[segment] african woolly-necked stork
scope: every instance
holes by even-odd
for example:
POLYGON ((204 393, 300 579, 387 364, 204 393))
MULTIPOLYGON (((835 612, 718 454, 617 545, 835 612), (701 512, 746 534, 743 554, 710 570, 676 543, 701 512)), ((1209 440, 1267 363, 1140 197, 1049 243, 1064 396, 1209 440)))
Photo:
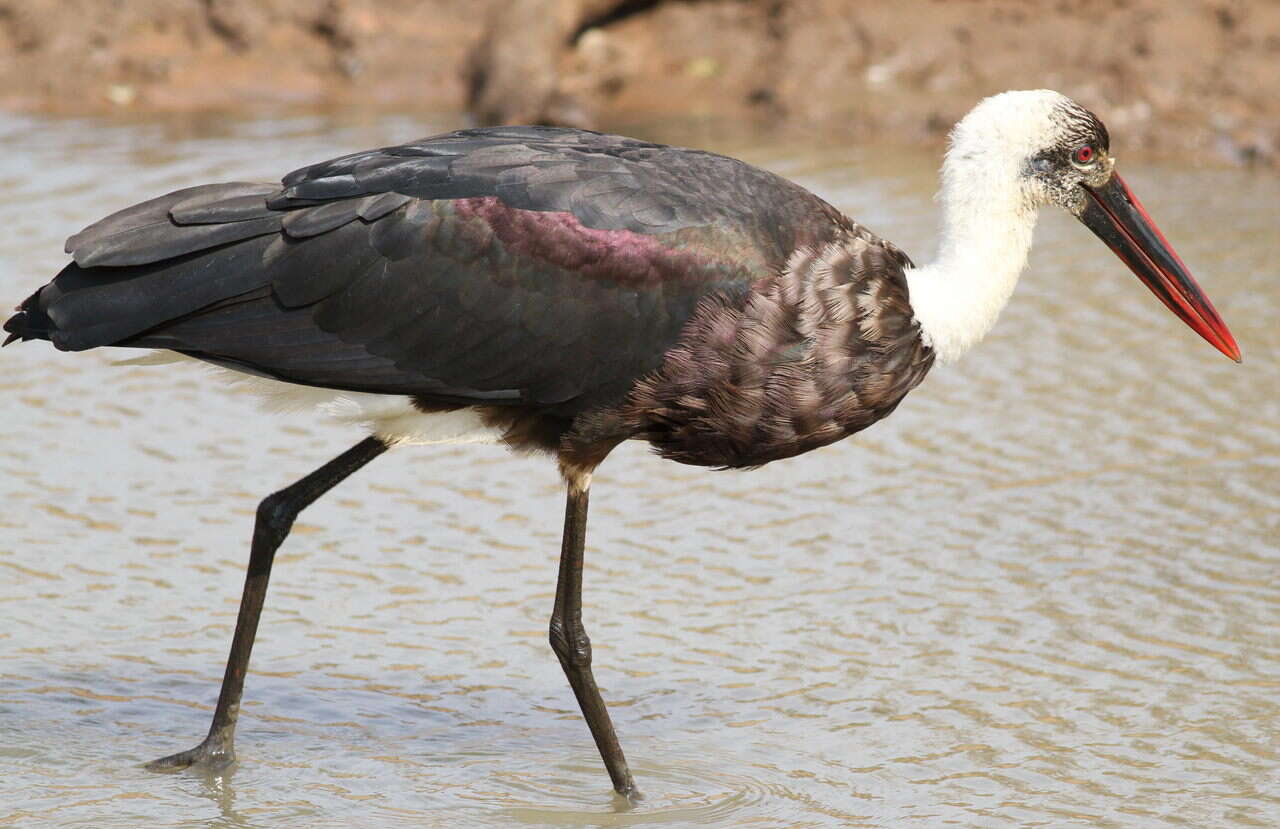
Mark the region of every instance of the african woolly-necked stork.
POLYGON ((337 401, 372 434, 305 478, 265 498, 258 509, 241 609, 211 730, 199 746, 152 763, 154 769, 230 762, 243 683, 274 554, 301 509, 394 444, 492 441, 556 456, 569 493, 550 637, 617 791, 629 795, 635 786, 590 668, 592 650, 581 620, 581 584, 589 486, 594 468, 624 439, 648 440, 663 458, 712 467, 753 467, 832 443, 887 416, 938 360, 955 360, 991 328, 1025 265, 1039 208, 1057 204, 1094 231, 1174 313, 1228 357, 1241 358, 1229 330, 1113 167, 1107 130, 1092 113, 1058 93, 1040 90, 1002 93, 981 102, 953 130, 942 173, 943 237, 937 262, 917 268, 904 253, 790 181, 728 157, 580 130, 520 126, 465 130, 318 163, 286 175, 282 184, 223 183, 183 189, 117 212, 68 239, 73 262, 22 304, 4 326, 13 339, 47 339, 63 351, 115 346, 164 349, 255 376, 287 395, 314 402, 337 401))

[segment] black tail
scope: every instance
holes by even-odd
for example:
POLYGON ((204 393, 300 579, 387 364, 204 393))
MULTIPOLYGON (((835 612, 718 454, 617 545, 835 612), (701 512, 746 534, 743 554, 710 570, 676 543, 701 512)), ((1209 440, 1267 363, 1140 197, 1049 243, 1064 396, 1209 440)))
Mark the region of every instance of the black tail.
POLYGON ((125 209, 103 219, 68 239, 67 250, 75 260, 26 300, 3 326, 8 335, 3 344, 34 339, 50 340, 60 350, 78 350, 115 344, 160 324, 226 298, 259 287, 265 278, 260 264, 263 252, 282 226, 285 213, 266 206, 267 196, 277 189, 273 185, 231 183, 200 186, 174 192, 125 209))
MULTIPOLYGON (((395 193, 298 203, 268 198, 274 186, 233 183, 202 186, 172 193, 113 214, 72 237, 66 247, 75 260, 26 300, 4 327, 11 341, 43 338, 65 352, 106 346, 167 349, 241 371, 301 384, 398 394, 428 392, 464 396, 456 389, 399 364, 394 357, 375 354, 361 342, 349 342, 316 321, 316 304, 367 274, 379 277, 389 262, 371 239, 370 223, 386 218, 412 199, 395 193)), ((402 248, 425 239, 431 211, 421 211, 413 221, 388 220, 380 229, 395 229, 402 248)), ((387 324, 376 311, 366 322, 380 332, 387 324)), ((380 279, 374 278, 369 290, 379 291, 380 279)))
POLYGON ((48 316, 39 306, 39 297, 42 287, 29 297, 16 309, 16 313, 5 322, 3 329, 8 335, 0 346, 6 346, 15 341, 23 341, 35 339, 51 340, 54 325, 48 316))

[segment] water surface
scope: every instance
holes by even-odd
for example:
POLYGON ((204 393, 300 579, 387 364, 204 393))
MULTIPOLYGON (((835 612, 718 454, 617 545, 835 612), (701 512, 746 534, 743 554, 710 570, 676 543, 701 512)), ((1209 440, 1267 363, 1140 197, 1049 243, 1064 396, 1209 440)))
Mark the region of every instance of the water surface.
MULTIPOLYGON (((198 366, 115 367, 121 353, 62 354, 36 343, 0 351, 0 827, 85 827, 1027 827, 1263 827, 1280 823, 1280 263, 1280 181, 1272 174, 1129 165, 1124 173, 1229 321, 1246 356, 1236 367, 1182 326, 1082 226, 1059 214, 1043 218, 1030 270, 992 336, 959 365, 939 368, 889 419, 850 441, 751 473, 712 473, 657 460, 640 445, 620 448, 595 477, 584 596, 599 678, 645 798, 632 809, 615 799, 544 632, 553 597, 563 497, 552 464, 486 447, 392 451, 306 512, 278 558, 245 696, 237 768, 224 775, 146 773, 140 763, 194 744, 206 730, 231 635, 256 500, 322 463, 361 436, 315 417, 269 414, 198 366)), ((4 117, 0 134, 0 301, 12 306, 61 267, 63 238, 113 209, 171 189, 217 179, 274 179, 302 163, 454 127, 451 121, 298 119, 128 124, 4 117)), ((794 177, 924 261, 931 255, 935 158, 925 154, 701 134, 698 140, 794 177)))

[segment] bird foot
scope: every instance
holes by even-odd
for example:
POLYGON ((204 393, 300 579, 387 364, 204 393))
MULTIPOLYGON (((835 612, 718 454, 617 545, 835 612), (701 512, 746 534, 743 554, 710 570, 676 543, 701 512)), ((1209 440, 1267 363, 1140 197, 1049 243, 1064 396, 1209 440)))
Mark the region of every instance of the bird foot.
POLYGON ((210 770, 220 770, 235 762, 235 754, 232 745, 207 737, 203 742, 191 749, 160 758, 144 765, 148 771, 159 772, 174 771, 194 766, 210 770))
POLYGON ((615 794, 624 801, 627 807, 634 807, 645 797, 635 786, 633 782, 629 786, 621 787, 615 787, 615 794))

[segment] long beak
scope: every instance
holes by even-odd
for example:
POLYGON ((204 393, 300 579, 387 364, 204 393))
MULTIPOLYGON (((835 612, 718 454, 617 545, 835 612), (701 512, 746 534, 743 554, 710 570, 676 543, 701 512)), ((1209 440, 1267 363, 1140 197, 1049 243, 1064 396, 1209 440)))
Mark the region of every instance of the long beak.
POLYGON ((1118 174, 1113 174, 1107 183, 1097 188, 1084 187, 1089 199, 1078 218, 1109 246, 1169 309, 1217 349, 1237 362, 1241 362, 1241 352, 1228 328, 1141 204, 1118 174))

